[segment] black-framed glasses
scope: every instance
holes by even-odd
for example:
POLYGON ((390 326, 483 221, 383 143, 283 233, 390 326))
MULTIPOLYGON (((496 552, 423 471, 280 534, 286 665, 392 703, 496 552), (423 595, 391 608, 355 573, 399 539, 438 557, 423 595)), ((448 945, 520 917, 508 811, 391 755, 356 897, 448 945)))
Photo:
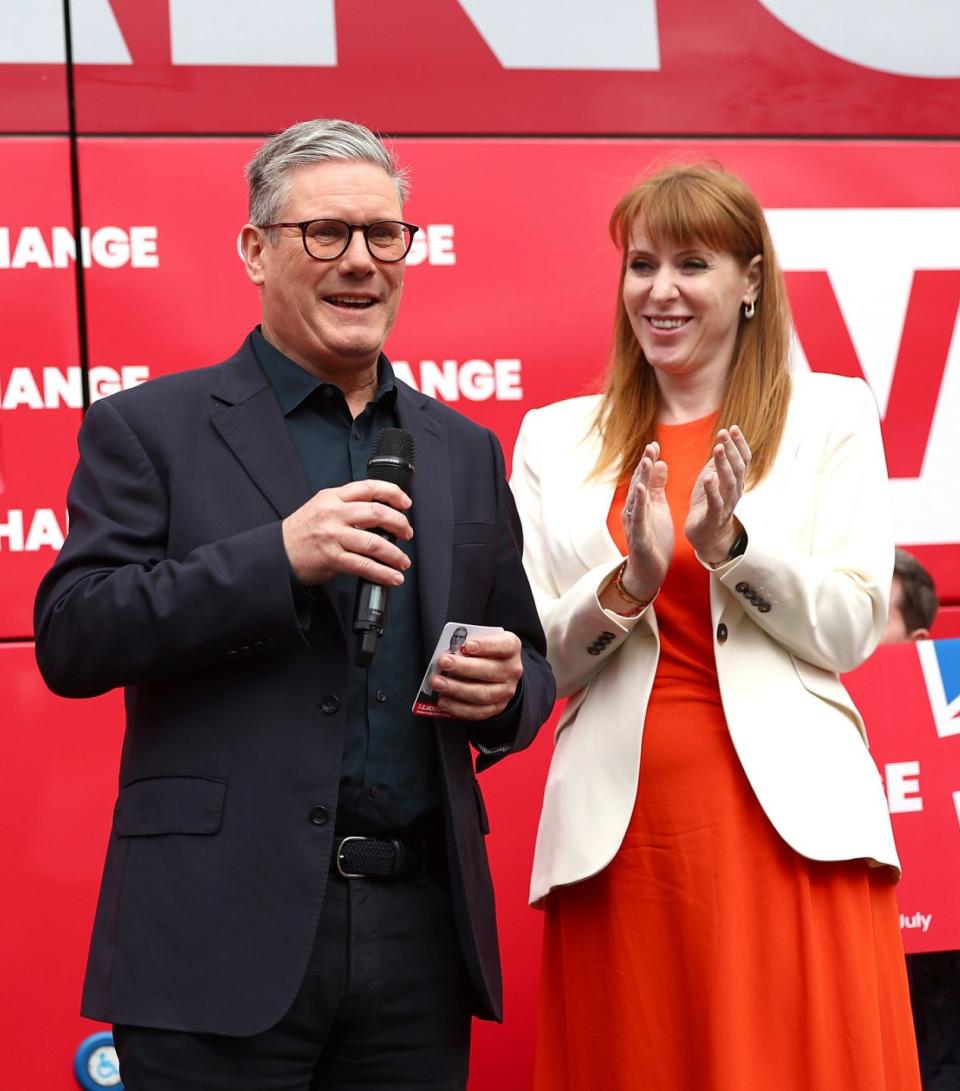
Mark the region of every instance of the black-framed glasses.
POLYGON ((297 222, 283 222, 261 225, 261 229, 287 227, 300 229, 305 252, 313 259, 323 261, 335 260, 344 254, 350 245, 354 231, 361 231, 369 254, 376 260, 387 263, 402 261, 407 255, 419 226, 399 221, 385 220, 364 224, 350 224, 341 220, 324 218, 297 222))

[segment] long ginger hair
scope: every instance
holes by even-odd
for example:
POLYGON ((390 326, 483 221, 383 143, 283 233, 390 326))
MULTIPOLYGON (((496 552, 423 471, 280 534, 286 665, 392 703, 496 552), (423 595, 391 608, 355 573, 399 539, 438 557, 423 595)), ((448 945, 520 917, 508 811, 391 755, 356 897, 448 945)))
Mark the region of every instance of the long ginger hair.
POLYGON ((791 390, 787 365, 791 323, 786 291, 762 209, 745 182, 717 165, 673 165, 640 182, 621 198, 612 213, 609 227, 612 239, 623 253, 617 299, 613 344, 604 392, 595 422, 602 440, 601 454, 592 476, 628 477, 639 462, 646 444, 654 440, 659 411, 659 395, 654 370, 645 358, 633 330, 621 294, 632 227, 639 216, 653 245, 701 246, 733 256, 744 268, 758 254, 761 258, 761 281, 754 318, 741 316, 717 427, 740 426, 753 452, 747 484, 756 484, 770 469, 782 435, 791 390))

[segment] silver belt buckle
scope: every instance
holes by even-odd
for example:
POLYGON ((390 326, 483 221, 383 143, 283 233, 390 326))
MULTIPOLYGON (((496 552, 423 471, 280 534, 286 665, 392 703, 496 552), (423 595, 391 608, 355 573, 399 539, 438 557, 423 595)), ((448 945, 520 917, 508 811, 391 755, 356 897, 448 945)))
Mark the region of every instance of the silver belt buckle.
POLYGON ((363 841, 368 839, 361 836, 347 836, 342 839, 337 851, 336 862, 337 872, 343 877, 348 879, 353 878, 362 878, 365 876, 360 873, 352 873, 344 870, 342 853, 344 848, 349 842, 363 841))

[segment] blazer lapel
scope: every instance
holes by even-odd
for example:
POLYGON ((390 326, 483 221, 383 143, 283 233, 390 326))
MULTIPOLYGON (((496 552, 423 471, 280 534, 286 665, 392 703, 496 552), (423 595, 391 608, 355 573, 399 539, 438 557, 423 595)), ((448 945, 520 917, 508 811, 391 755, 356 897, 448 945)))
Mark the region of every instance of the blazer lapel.
POLYGON ((310 482, 297 453, 269 381, 260 367, 248 338, 237 354, 224 365, 219 383, 213 397, 212 423, 253 481, 281 517, 287 517, 311 496, 310 482))
POLYGON ((431 652, 445 623, 451 583, 454 509, 451 481, 447 431, 436 414, 430 412, 430 400, 398 380, 397 410, 400 426, 412 434, 415 446, 415 469, 412 491, 418 582, 421 611, 421 624, 425 653, 431 652))
POLYGON ((583 439, 570 450, 570 464, 564 468, 565 480, 576 484, 566 495, 565 501, 568 513, 566 525, 569 529, 570 543, 575 554, 586 570, 615 561, 621 554, 607 527, 607 518, 616 487, 615 482, 607 478, 599 479, 589 477, 599 458, 601 448, 600 437, 592 428, 594 407, 590 406, 590 411, 582 423, 584 434, 583 439))

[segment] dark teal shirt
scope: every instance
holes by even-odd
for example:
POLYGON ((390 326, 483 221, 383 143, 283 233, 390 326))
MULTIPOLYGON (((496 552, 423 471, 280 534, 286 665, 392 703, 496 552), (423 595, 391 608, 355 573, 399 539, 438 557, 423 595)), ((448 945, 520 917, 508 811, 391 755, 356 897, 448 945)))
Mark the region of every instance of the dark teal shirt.
MULTIPOLYGON (((415 541, 397 543, 412 561, 401 587, 391 589, 387 622, 374 659, 366 671, 353 665, 354 641, 352 627, 357 578, 340 575, 323 586, 336 608, 349 640, 351 665, 347 693, 346 723, 340 781, 337 824, 340 834, 400 831, 442 806, 437 752, 432 721, 411 713, 426 663, 421 634, 415 541)), ((255 353, 273 388, 296 449, 315 492, 367 477, 367 465, 375 436, 380 429, 399 427, 396 409, 397 386, 390 363, 382 354, 378 366, 379 385, 371 401, 354 420, 340 388, 317 378, 269 344, 258 328, 252 337, 255 353)))

